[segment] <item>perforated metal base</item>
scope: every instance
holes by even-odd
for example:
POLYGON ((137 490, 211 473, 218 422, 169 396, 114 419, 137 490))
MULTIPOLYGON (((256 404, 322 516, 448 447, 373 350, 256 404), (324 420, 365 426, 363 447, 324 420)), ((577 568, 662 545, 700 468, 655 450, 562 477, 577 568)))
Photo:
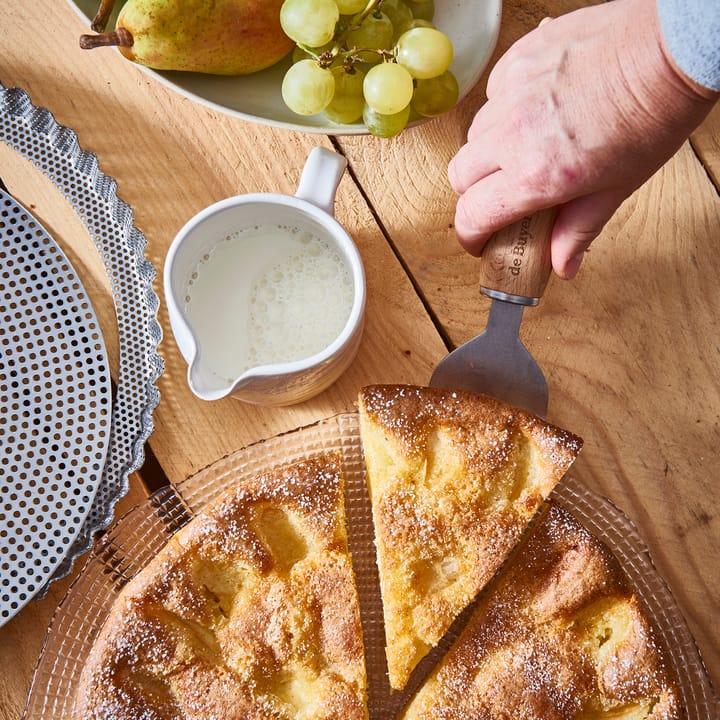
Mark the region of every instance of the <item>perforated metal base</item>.
POLYGON ((90 511, 102 474, 110 437, 111 391, 108 363, 102 335, 95 313, 81 282, 67 258, 37 220, 6 192, 0 191, 0 625, 15 614, 44 585, 66 555, 90 511))
MULTIPOLYGON (((96 155, 82 149, 74 130, 58 124, 50 111, 34 105, 25 91, 19 88, 7 88, 0 83, 0 140, 29 160, 54 184, 82 221, 100 254, 111 285, 118 326, 119 364, 112 413, 108 453, 95 499, 77 537, 48 581, 52 582, 69 574, 75 558, 89 550, 96 532, 107 527, 111 521, 117 501, 127 493, 129 476, 143 464, 144 444, 153 429, 153 412, 159 401, 159 392, 154 385, 163 370, 163 362, 156 350, 163 334, 157 319, 159 300, 152 285, 157 273, 154 267, 144 256, 146 238, 134 225, 132 209, 117 197, 117 182, 101 172, 96 155)), ((47 584, 37 596, 45 592, 47 584)))

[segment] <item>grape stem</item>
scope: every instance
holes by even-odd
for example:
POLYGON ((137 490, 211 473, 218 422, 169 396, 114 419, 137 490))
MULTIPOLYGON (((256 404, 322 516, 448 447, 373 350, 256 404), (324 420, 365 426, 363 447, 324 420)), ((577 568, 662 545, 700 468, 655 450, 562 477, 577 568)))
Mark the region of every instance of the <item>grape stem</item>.
POLYGON ((382 0, 369 0, 364 10, 352 17, 337 39, 337 44, 342 46, 346 40, 350 32, 361 25, 364 20, 382 4, 382 0))
POLYGON ((335 40, 333 47, 319 54, 315 53, 312 49, 300 43, 296 43, 302 50, 317 61, 320 66, 326 68, 331 66, 335 59, 341 56, 345 67, 349 71, 355 63, 360 61, 359 52, 374 52, 381 56, 384 62, 394 58, 394 51, 374 48, 363 48, 355 47, 348 49, 344 49, 347 38, 352 30, 360 26, 367 17, 382 5, 383 0, 368 0, 366 7, 360 12, 353 16, 335 40))
POLYGON ((384 62, 394 60, 395 56, 395 52, 393 50, 389 50, 376 48, 370 48, 354 47, 346 51, 340 53, 346 61, 350 61, 353 64, 357 62, 362 62, 361 58, 359 57, 360 53, 367 52, 373 52, 379 55, 384 62))

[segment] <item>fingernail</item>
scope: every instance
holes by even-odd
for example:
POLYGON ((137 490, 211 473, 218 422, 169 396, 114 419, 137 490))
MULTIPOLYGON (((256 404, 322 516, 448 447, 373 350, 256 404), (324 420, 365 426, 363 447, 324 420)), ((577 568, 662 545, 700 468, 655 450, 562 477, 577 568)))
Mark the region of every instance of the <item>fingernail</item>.
POLYGON ((585 253, 583 251, 570 258, 565 265, 564 272, 565 270, 565 276, 568 280, 574 278, 578 271, 582 262, 585 253))

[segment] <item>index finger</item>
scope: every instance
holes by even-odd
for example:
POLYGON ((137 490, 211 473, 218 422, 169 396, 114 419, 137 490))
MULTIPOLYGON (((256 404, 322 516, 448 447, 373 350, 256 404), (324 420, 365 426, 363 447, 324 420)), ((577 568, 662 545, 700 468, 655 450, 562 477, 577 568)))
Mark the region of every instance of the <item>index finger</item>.
POLYGON ((472 255, 479 256, 487 240, 497 231, 519 220, 524 216, 546 208, 548 203, 540 196, 524 194, 503 170, 497 170, 467 188, 458 199, 455 215, 455 230, 458 241, 463 248, 472 255))

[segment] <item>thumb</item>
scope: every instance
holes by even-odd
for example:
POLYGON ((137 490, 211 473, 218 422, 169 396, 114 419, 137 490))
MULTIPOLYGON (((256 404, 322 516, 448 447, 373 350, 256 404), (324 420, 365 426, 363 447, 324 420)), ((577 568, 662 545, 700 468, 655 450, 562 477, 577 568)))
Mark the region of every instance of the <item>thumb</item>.
POLYGON ((558 276, 565 279, 571 279, 577 274, 584 255, 592 242, 597 237, 624 199, 618 192, 604 191, 576 198, 562 206, 556 217, 551 242, 551 256, 553 269, 558 276))

